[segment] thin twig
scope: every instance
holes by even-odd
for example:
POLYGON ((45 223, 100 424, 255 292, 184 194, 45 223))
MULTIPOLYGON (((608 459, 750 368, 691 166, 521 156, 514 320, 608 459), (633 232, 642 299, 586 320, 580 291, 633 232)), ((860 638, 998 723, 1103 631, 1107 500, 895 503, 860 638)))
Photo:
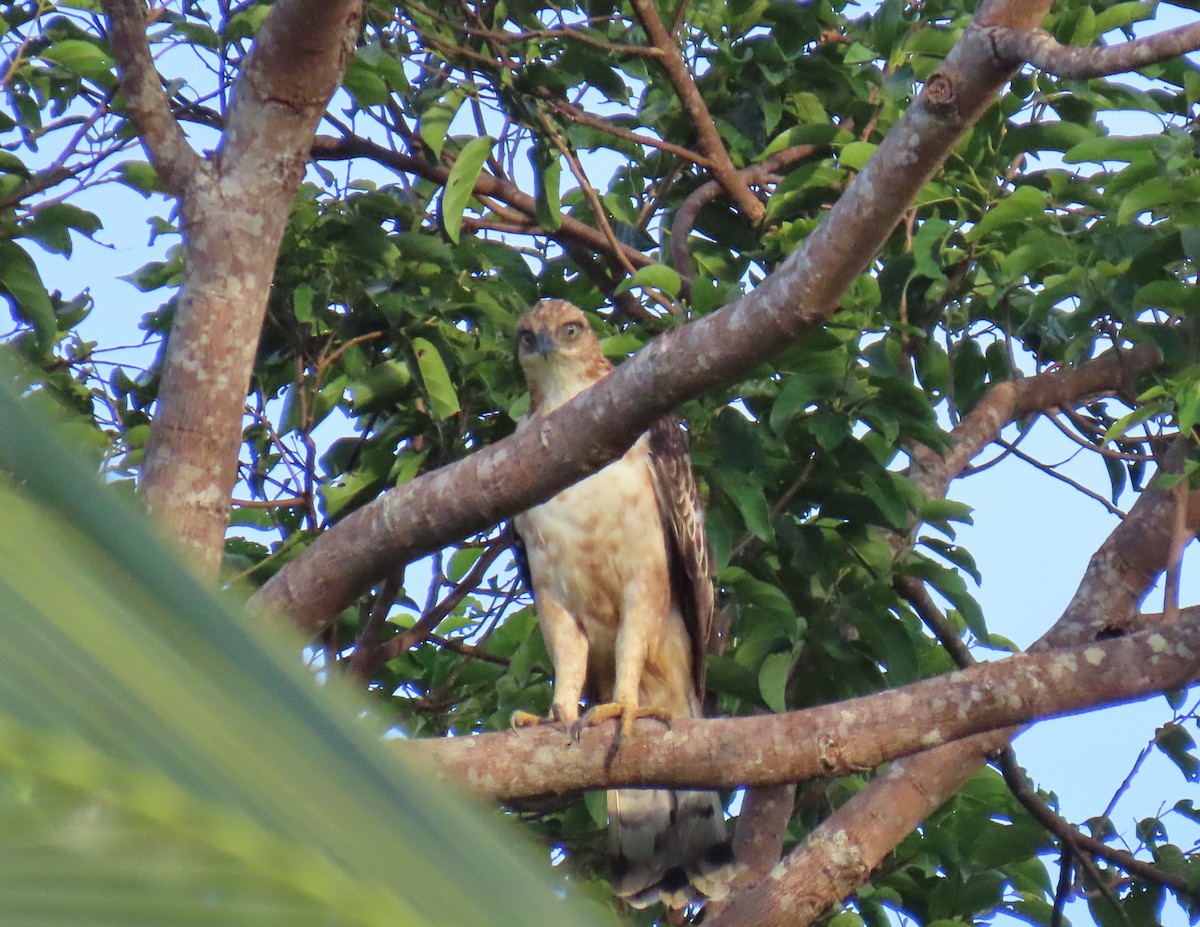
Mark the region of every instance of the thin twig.
MULTIPOLYGON (((672 261, 675 271, 680 274, 685 286, 689 286, 693 276, 692 264, 687 245, 689 234, 701 209, 727 191, 726 187, 716 179, 702 184, 689 194, 677 211, 671 227, 671 241, 672 261)), ((822 156, 828 151, 828 147, 808 144, 789 147, 773 154, 762 162, 737 171, 737 175, 747 187, 764 185, 770 177, 783 169, 816 156, 822 156)))
POLYGON ((402 631, 377 648, 377 652, 371 655, 369 666, 373 668, 396 658, 427 638, 445 618, 451 614, 461 601, 481 583, 488 570, 501 553, 509 549, 507 541, 498 541, 485 549, 461 581, 457 583, 449 594, 436 605, 427 609, 414 625, 402 631))
POLYGON ((1106 510, 1120 518, 1125 518, 1125 512, 1102 495, 1096 492, 1027 454, 1002 439, 997 438, 996 443, 1012 452, 1014 456, 1028 463, 1047 475, 1052 477, 1068 485, 1102 505, 1106 510))
POLYGON ((381 585, 369 614, 356 643, 349 664, 349 672, 357 678, 369 682, 376 664, 373 655, 378 646, 390 610, 402 588, 407 565, 403 565, 397 572, 385 579, 381 585))

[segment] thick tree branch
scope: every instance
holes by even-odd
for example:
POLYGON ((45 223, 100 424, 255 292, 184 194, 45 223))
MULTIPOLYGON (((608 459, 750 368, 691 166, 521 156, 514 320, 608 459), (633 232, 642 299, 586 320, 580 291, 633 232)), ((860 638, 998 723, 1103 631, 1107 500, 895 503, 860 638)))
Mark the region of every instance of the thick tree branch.
POLYGON ((500 800, 615 786, 662 786, 704 788, 781 784, 873 768, 888 760, 976 734, 1134 699, 1200 679, 1200 620, 1193 620, 1110 640, 1036 654, 1021 654, 873 695, 787 714, 721 719, 676 719, 665 733, 658 721, 641 721, 614 757, 611 753, 612 727, 585 729, 578 742, 560 728, 550 726, 470 737, 398 742, 396 750, 464 783, 486 798, 500 800))
POLYGON ((235 85, 234 94, 216 157, 223 173, 239 175, 243 184, 253 185, 244 192, 254 194, 259 185, 274 184, 292 192, 303 175, 312 138, 332 94, 340 82, 353 51, 358 34, 361 3, 356 0, 282 0, 275 5, 256 35, 254 46, 235 85))
MULTIPOLYGON (((242 416, 278 248, 293 200, 304 171, 313 133, 343 72, 354 45, 362 0, 281 0, 270 9, 236 83, 232 105, 211 167, 189 169, 186 181, 178 180, 186 254, 185 274, 163 367, 157 412, 145 450, 141 487, 144 501, 199 575, 212 580, 219 570, 242 432, 242 416)), ((151 139, 163 130, 157 121, 150 125, 151 139)), ((132 42, 134 37, 123 33, 117 44, 132 42)))
POLYGON ((711 115, 673 36, 667 31, 652 0, 631 0, 633 10, 653 46, 661 52, 659 60, 695 130, 700 147, 710 163, 710 171, 739 211, 752 225, 760 222, 766 210, 748 184, 741 178, 732 162, 711 115))
POLYGON ((546 418, 539 429, 527 429, 456 463, 392 490, 335 525, 270 580, 251 601, 258 612, 286 618, 312 633, 324 626, 353 595, 384 574, 391 564, 412 559, 469 534, 488 529, 500 519, 538 503, 621 455, 657 418, 704 391, 735 380, 831 318, 848 283, 864 269, 952 147, 993 98, 1009 73, 992 55, 990 44, 978 28, 967 28, 960 41, 820 225, 753 293, 702 319, 667 332, 601 382, 546 418))
MULTIPOLYGON (((768 876, 780 859, 789 824, 795 809, 796 782, 766 786, 750 787, 745 792, 732 841, 734 856, 739 868, 730 886, 734 896, 768 876)), ((707 917, 713 917, 727 906, 729 898, 721 901, 710 901, 705 908, 707 917)))
POLYGON ((999 437, 1004 427, 1018 419, 1063 405, 1077 405, 1090 397, 1118 391, 1131 385, 1137 377, 1161 363, 1161 354, 1155 346, 1145 343, 1126 349, 1113 349, 1098 357, 1071 368, 1064 368, 997 384, 952 431, 950 448, 939 454, 927 450, 914 452, 910 476, 930 498, 939 498, 945 495, 950 483, 963 472, 974 457, 999 437))
MULTIPOLYGON (((1085 834, 1052 809, 1037 793, 1018 763, 1015 753, 1010 745, 1001 749, 995 759, 1012 794, 1048 831, 1056 836, 1062 845, 1065 858, 1077 857, 1084 864, 1083 854, 1091 854, 1108 860, 1135 876, 1168 885, 1176 892, 1185 893, 1189 891, 1186 878, 1167 873, 1155 866, 1138 859, 1129 852, 1110 847, 1102 841, 1085 834)), ((896 581, 896 588, 913 606, 925 624, 932 630, 960 668, 975 666, 977 662, 945 616, 932 600, 924 584, 914 577, 902 577, 896 581)), ((1160 616, 1144 616, 1146 624, 1151 625, 1164 619, 1160 616)), ((1069 863, 1063 862, 1064 871, 1069 870, 1069 863)), ((1193 609, 1188 612, 1194 617, 1197 610, 1193 609)))
POLYGON ((1192 23, 1120 44, 1106 47, 1074 47, 1061 45, 1049 34, 1041 30, 1025 30, 1001 27, 991 28, 990 33, 997 57, 1017 65, 1027 62, 1044 71, 1063 78, 1087 79, 1129 72, 1185 54, 1200 50, 1200 23, 1192 23))
POLYGON ((146 34, 147 22, 146 7, 142 0, 103 0, 102 6, 107 17, 109 42, 118 71, 120 88, 149 160, 169 193, 180 197, 206 164, 190 146, 179 124, 170 111, 168 99, 150 53, 146 34))
MULTIPOLYGON (((1002 748, 1017 731, 1010 730, 965 740, 900 760, 835 812, 786 858, 776 878, 736 897, 725 914, 715 919, 714 927, 751 923, 767 926, 807 923, 862 884, 890 850, 981 768, 987 756, 1002 748)), ((1173 506, 1171 494, 1152 489, 1142 494, 1127 516, 1092 557, 1076 593, 1058 623, 1033 646, 1040 650, 1070 647, 1087 649, 1097 636, 1122 633, 1140 619, 1137 606, 1163 568, 1169 555, 1173 506)), ((1188 512, 1193 525, 1200 517, 1200 509, 1194 498, 1188 512)), ((1148 629, 1139 636, 1150 637, 1157 632, 1148 629)))

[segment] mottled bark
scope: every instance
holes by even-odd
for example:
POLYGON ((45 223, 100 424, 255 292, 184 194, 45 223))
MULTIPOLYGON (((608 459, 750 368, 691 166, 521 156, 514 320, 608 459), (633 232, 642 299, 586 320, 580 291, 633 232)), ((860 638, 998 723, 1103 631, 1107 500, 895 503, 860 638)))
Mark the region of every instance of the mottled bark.
POLYGON ((316 127, 343 74, 357 37, 361 0, 281 0, 272 9, 237 80, 221 142, 210 163, 201 163, 187 147, 179 127, 170 117, 146 46, 144 5, 138 0, 106 0, 105 6, 119 70, 139 132, 155 166, 181 201, 186 267, 164 361, 156 415, 145 452, 140 491, 163 532, 180 547, 186 560, 201 577, 214 579, 219 568, 242 430, 243 411, 278 247, 296 189, 302 177, 316 127))
POLYGON ((1076 79, 1088 79, 1132 71, 1186 54, 1200 50, 1200 23, 1192 23, 1134 40, 1105 47, 1074 47, 1061 45, 1049 34, 1040 30, 1030 30, 995 27, 990 32, 997 55, 1010 60, 1015 64, 1027 63, 1057 76, 1076 79))
MULTIPOLYGON (((1200 620, 1193 613, 1184 621, 1110 640, 990 662, 892 690, 802 711, 738 718, 673 720, 667 731, 659 721, 640 721, 615 755, 611 755, 612 724, 585 729, 577 742, 561 727, 549 726, 468 737, 397 742, 396 749, 448 778, 460 780, 486 799, 506 800, 586 789, 637 786, 704 788, 773 785, 847 774, 980 733, 1131 700, 1200 679, 1200 620)), ((899 781, 899 775, 891 771, 877 782, 899 781)))

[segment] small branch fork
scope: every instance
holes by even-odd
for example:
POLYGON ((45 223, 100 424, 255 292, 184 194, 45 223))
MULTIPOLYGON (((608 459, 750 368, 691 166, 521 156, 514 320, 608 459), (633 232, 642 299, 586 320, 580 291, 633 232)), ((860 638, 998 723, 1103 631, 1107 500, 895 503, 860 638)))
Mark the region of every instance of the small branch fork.
POLYGON ((1012 65, 1029 63, 1041 70, 1063 78, 1082 79, 1101 77, 1132 71, 1195 51, 1200 50, 1200 22, 1178 27, 1117 45, 1099 48, 1064 46, 1043 30, 1024 30, 1001 26, 988 27, 986 31, 998 59, 1012 65))
POLYGON ((168 99, 159 74, 155 67, 146 38, 147 14, 142 0, 105 0, 103 7, 108 18, 109 40, 118 65, 121 89, 150 161, 169 192, 181 196, 207 168, 203 159, 190 147, 179 124, 171 113, 168 99))
MULTIPOLYGON (((728 188, 717 180, 711 180, 701 185, 689 194, 677 211, 671 227, 671 243, 672 263, 686 286, 690 286, 693 276, 692 262, 687 246, 688 236, 695 223, 700 210, 708 203, 724 194, 728 195, 728 188)), ((791 146, 775 153, 759 164, 752 165, 736 172, 741 182, 749 186, 761 186, 778 179, 775 175, 779 171, 794 164, 825 155, 828 151, 827 146, 809 145, 791 146)))
POLYGON ((703 153, 708 159, 711 173, 741 214, 753 225, 758 225, 765 213, 764 206, 734 165, 714 121, 673 36, 666 28, 652 0, 630 0, 633 10, 652 45, 660 51, 659 61, 691 122, 703 153))

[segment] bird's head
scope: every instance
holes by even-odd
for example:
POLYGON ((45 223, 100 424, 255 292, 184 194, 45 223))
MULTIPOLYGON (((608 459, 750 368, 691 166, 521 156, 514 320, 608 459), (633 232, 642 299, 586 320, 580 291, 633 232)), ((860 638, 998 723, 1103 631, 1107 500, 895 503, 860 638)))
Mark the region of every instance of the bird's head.
POLYGON ((558 406, 606 374, 612 367, 604 357, 595 333, 582 311, 564 300, 548 299, 537 303, 520 318, 517 325, 518 358, 530 389, 533 407, 542 411, 558 406))

